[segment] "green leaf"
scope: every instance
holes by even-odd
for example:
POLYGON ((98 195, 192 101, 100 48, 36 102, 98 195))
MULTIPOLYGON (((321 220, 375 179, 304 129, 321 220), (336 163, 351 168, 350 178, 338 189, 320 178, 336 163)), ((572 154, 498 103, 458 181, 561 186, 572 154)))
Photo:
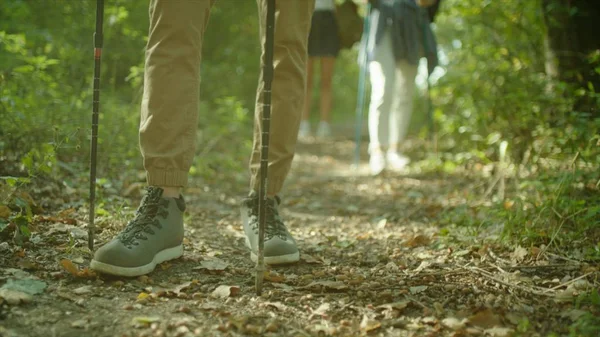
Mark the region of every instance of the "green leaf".
POLYGON ((1 232, 6 228, 8 227, 9 223, 7 220, 3 219, 0 218, 0 232, 1 232))
POLYGON ((44 281, 28 278, 23 279, 9 279, 2 287, 2 289, 7 289, 19 291, 32 295, 43 293, 47 286, 47 285, 44 281))

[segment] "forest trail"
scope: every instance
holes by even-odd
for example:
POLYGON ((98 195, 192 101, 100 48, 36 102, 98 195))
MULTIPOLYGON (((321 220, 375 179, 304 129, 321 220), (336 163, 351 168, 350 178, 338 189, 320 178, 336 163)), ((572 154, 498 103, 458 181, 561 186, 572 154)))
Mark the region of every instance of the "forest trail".
MULTIPOLYGON (((0 336, 260 336, 530 336, 544 336, 551 332, 568 336, 568 325, 587 313, 572 304, 579 291, 590 287, 598 275, 598 267, 586 265, 551 254, 538 247, 507 247, 498 243, 501 227, 467 228, 447 226, 446 210, 469 203, 467 196, 476 193, 484 194, 486 186, 474 174, 427 174, 416 172, 387 172, 377 177, 367 176, 365 169, 351 170, 354 146, 350 140, 300 143, 291 176, 283 193, 282 216, 298 241, 302 260, 294 265, 273 268, 268 273, 263 297, 255 297, 253 265, 244 244, 239 217, 239 203, 246 186, 235 181, 194 182, 187 192, 188 211, 184 258, 160 265, 148 276, 132 279, 93 276, 86 268, 90 257, 86 247, 85 221, 76 214, 58 213, 33 230, 36 240, 23 250, 10 243, 2 245, 0 284, 13 284, 12 290, 0 290, 5 297, 13 296, 10 301, 0 299, 0 336), (70 274, 65 266, 79 268, 70 274)), ((111 215, 113 220, 104 222, 99 241, 105 241, 116 232, 131 213, 130 209, 111 215)), ((411 157, 423 155, 414 144, 411 157)))

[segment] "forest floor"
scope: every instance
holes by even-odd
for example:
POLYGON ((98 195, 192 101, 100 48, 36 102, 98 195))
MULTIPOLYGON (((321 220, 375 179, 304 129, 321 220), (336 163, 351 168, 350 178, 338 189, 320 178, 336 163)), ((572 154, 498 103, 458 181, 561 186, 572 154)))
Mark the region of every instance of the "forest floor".
MULTIPOLYGON (((465 196, 485 192, 485 184, 471 172, 444 175, 411 171, 387 172, 377 177, 366 175, 366 168, 351 170, 354 146, 350 140, 301 143, 283 196, 282 215, 299 244, 302 260, 297 264, 272 268, 267 274, 263 295, 257 298, 254 287, 254 266, 244 245, 238 206, 247 189, 242 180, 216 180, 209 183, 194 181, 186 193, 188 208, 184 257, 161 265, 148 276, 130 279, 96 275, 86 268, 91 256, 87 249, 86 210, 60 207, 36 216, 31 238, 21 247, 9 239, 0 245, 0 336, 252 336, 526 336, 567 335, 580 320, 599 314, 590 306, 576 304, 577 296, 593 287, 598 288, 599 268, 540 247, 514 247, 501 241, 502 227, 473 228, 440 226, 439 220, 449 208, 469 202, 465 196)), ((123 204, 132 207, 114 207, 99 218, 98 242, 105 242, 123 226, 139 201, 139 194, 132 193, 123 204)))

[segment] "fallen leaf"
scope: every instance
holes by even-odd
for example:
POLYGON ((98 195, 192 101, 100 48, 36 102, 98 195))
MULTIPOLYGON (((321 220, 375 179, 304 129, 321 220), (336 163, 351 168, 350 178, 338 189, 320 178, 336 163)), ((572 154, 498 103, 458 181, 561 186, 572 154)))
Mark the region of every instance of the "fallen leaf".
POLYGON ((11 213, 10 208, 4 205, 0 205, 0 218, 7 219, 10 215, 11 213))
POLYGON ((568 302, 572 301, 575 297, 574 290, 569 288, 562 291, 560 291, 555 294, 555 301, 560 302, 568 302))
POLYGON ((220 307, 219 304, 212 302, 206 302, 199 305, 199 308, 202 310, 209 311, 216 310, 220 307))
POLYGON ((205 260, 200 263, 200 266, 194 267, 193 270, 200 270, 217 271, 221 271, 225 270, 228 266, 229 265, 225 262, 219 259, 215 258, 216 259, 205 260))
POLYGON ((262 307, 272 307, 280 311, 285 311, 288 307, 282 303, 280 302, 266 302, 259 305, 262 307))
POLYGON ((379 321, 371 319, 366 315, 364 315, 360 324, 360 329, 365 332, 368 333, 381 327, 381 323, 379 321))
POLYGON ((10 289, 6 289, 0 288, 0 298, 2 298, 9 304, 13 305, 17 305, 21 303, 27 303, 31 301, 33 299, 32 296, 24 292, 16 290, 10 289))
POLYGON ((513 252, 511 254, 511 259, 515 262, 522 262, 524 259, 528 254, 528 250, 520 246, 517 246, 513 252))
POLYGON ((23 279, 8 279, 6 283, 2 287, 1 289, 6 289, 13 290, 25 293, 30 295, 34 295, 38 294, 43 293, 47 286, 47 284, 43 281, 30 278, 23 279))
POLYGON ((73 264, 73 262, 68 259, 62 259, 60 262, 60 263, 65 270, 74 276, 78 277, 79 275, 79 270, 75 264, 73 264))
POLYGON ((588 313, 588 311, 586 311, 578 309, 571 309, 571 310, 561 313, 561 317, 565 318, 569 318, 573 322, 578 320, 579 318, 588 313))
POLYGON ((88 285, 84 286, 77 288, 73 290, 74 293, 79 295, 91 293, 92 291, 92 286, 88 285))
POLYGON ((464 328, 466 323, 466 319, 460 320, 454 317, 449 317, 442 320, 442 324, 447 327, 453 330, 458 330, 464 328))
POLYGON ((512 336, 514 330, 509 328, 497 327, 492 327, 494 328, 486 329, 485 328, 484 333, 492 337, 505 337, 512 336))
POLYGON ((424 235, 419 234, 411 239, 406 243, 407 246, 412 248, 416 247, 429 245, 431 241, 430 238, 424 235))
POLYGON ((403 301, 396 302, 392 303, 389 303, 377 306, 377 308, 379 308, 391 310, 396 310, 401 311, 404 309, 411 303, 410 300, 405 300, 403 301))
POLYGON ((150 296, 149 294, 145 292, 140 292, 136 298, 136 301, 139 302, 147 301, 150 296))
POLYGON ((76 212, 75 208, 69 208, 64 210, 63 210, 58 213, 57 216, 62 218, 67 217, 71 215, 76 212))
POLYGON ((409 290, 412 295, 420 293, 424 291, 429 287, 427 286, 416 286, 414 287, 410 287, 409 290))
POLYGON ((132 319, 132 324, 136 326, 147 326, 151 324, 151 323, 158 322, 160 321, 160 317, 156 316, 137 316, 132 319))
POLYGON ((312 264, 322 264, 322 261, 319 260, 311 255, 303 253, 301 256, 301 258, 305 263, 312 264))
POLYGON ((491 328, 500 324, 500 317, 493 313, 492 309, 486 309, 476 313, 476 314, 471 316, 468 320, 470 324, 485 328, 491 328))
POLYGON ((71 327, 75 328, 79 328, 80 329, 84 328, 88 325, 88 321, 84 319, 79 319, 81 320, 78 320, 71 322, 71 327))
POLYGON ((326 312, 330 309, 331 305, 328 303, 322 303, 317 309, 312 312, 311 317, 315 315, 318 316, 320 316, 324 318, 327 316, 326 312))
POLYGON ((217 298, 226 298, 231 296, 235 296, 240 292, 240 288, 238 286, 220 285, 212 292, 211 296, 217 298))
POLYGON ((275 271, 269 270, 264 272, 264 280, 275 283, 281 283, 285 281, 285 276, 277 273, 275 271))
POLYGON ((306 286, 300 288, 308 288, 323 287, 327 289, 334 290, 344 290, 348 288, 348 286, 342 282, 340 281, 314 281, 312 282, 306 286))
POLYGON ((188 291, 192 286, 199 284, 199 281, 197 280, 191 280, 193 281, 186 282, 175 287, 172 291, 175 295, 179 295, 180 293, 184 293, 188 291))
POLYGON ((454 252, 452 255, 458 257, 467 255, 472 252, 468 249, 464 249, 466 250, 462 250, 454 252))
POLYGON ((506 200, 503 205, 505 210, 509 210, 513 207, 514 203, 514 201, 510 200, 506 200))

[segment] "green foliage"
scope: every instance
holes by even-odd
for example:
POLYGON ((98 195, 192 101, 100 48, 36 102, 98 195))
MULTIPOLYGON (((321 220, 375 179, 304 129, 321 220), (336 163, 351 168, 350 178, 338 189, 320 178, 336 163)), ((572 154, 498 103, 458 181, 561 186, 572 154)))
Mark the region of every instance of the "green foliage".
MULTIPOLYGON (((578 236, 584 236, 588 242, 585 255, 593 259, 600 257, 598 242, 598 169, 600 165, 600 120, 591 118, 590 111, 579 111, 574 107, 581 98, 600 104, 599 89, 591 82, 579 87, 557 81, 546 74, 545 27, 541 1, 444 0, 435 28, 441 52, 445 75, 436 81, 431 91, 439 146, 435 154, 422 154, 427 160, 415 165, 418 169, 431 170, 441 174, 458 174, 481 166, 481 178, 491 179, 498 170, 501 144, 507 144, 506 175, 506 198, 493 197, 493 202, 482 206, 477 193, 470 198, 472 204, 449 208, 440 218, 441 226, 460 225, 471 227, 474 232, 486 226, 502 224, 506 238, 528 244, 551 244, 558 248, 565 247, 578 236)), ((32 180, 55 179, 65 186, 74 187, 86 178, 88 166, 93 60, 92 39, 96 4, 92 1, 43 1, 8 0, 0 2, 0 172, 3 182, 17 189, 32 180)), ((256 5, 254 1, 218 1, 212 11, 204 42, 197 156, 191 174, 207 179, 221 176, 242 180, 251 146, 251 134, 260 51, 256 5)), ((144 50, 148 26, 148 2, 144 0, 115 0, 106 3, 104 52, 102 66, 98 165, 100 198, 107 198, 119 190, 119 180, 139 179, 135 171, 141 169, 137 132, 143 80, 144 50)), ((358 72, 355 50, 343 50, 336 63, 334 78, 334 120, 353 123, 358 72)), ((593 69, 600 74, 600 51, 593 51, 587 58, 593 69)), ((423 119, 423 98, 418 98, 414 119, 418 129, 423 119)), ((317 67, 313 96, 318 100, 319 76, 317 67)))
MULTIPOLYGON (((553 83, 545 73, 544 27, 542 7, 539 1, 469 1, 447 0, 437 21, 437 32, 441 49, 448 59, 446 75, 440 79, 433 93, 438 108, 435 113, 441 143, 456 150, 470 151, 475 150, 482 151, 490 158, 497 158, 497 144, 503 140, 508 141, 512 157, 520 161, 527 155, 532 156, 533 164, 538 164, 537 159, 561 153, 564 158, 574 155, 588 140, 590 135, 597 134, 600 129, 600 122, 596 120, 590 124, 589 113, 573 111, 571 107, 576 97, 567 93, 576 89, 561 83, 553 83)), ((579 95, 597 95, 592 87, 578 89, 579 95)), ((597 58, 590 58, 590 62, 597 62, 597 58)))

